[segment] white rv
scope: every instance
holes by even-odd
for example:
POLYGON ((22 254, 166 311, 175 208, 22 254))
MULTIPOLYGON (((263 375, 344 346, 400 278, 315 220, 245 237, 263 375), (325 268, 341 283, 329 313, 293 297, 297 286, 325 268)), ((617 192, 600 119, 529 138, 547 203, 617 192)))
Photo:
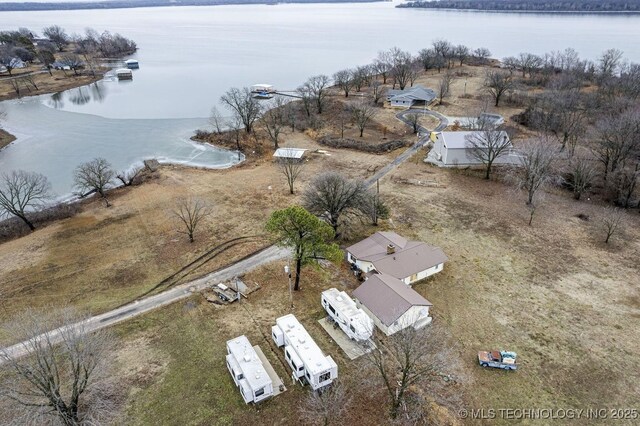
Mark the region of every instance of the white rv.
POLYGON ((322 292, 321 301, 323 307, 330 316, 332 320, 336 322, 348 337, 357 341, 365 341, 371 338, 373 331, 373 320, 362 310, 357 307, 355 301, 350 298, 345 291, 340 292, 335 287, 322 292))
POLYGON ((292 370, 292 378, 303 383, 307 383, 315 390, 331 384, 337 377, 337 365, 330 356, 325 356, 322 351, 294 315, 290 314, 276 319, 276 325, 272 327, 272 338, 278 347, 284 347, 285 358, 292 370))
POLYGON ((251 345, 246 336, 242 335, 226 342, 227 351, 226 363, 236 385, 239 388, 245 403, 256 403, 273 395, 273 384, 254 348, 251 345))

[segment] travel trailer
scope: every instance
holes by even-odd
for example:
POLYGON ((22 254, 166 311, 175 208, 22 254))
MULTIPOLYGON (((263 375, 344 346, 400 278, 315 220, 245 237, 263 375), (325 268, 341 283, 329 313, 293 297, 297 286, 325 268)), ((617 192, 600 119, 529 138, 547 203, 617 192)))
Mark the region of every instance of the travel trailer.
POLYGON ((330 356, 325 356, 322 351, 294 315, 290 314, 276 319, 276 325, 272 327, 272 338, 278 347, 284 347, 285 358, 292 370, 292 378, 303 383, 308 383, 314 391, 330 384, 336 379, 338 374, 337 365, 330 356))
POLYGON ((226 363, 236 385, 239 389, 244 400, 247 404, 251 402, 256 403, 272 396, 273 394, 273 384, 254 348, 252 346, 246 336, 242 335, 226 342, 227 351, 226 363))
POLYGON ((358 341, 365 341, 371 338, 373 331, 373 321, 363 310, 358 308, 354 300, 350 298, 346 292, 332 288, 322 292, 321 303, 331 319, 337 324, 349 338, 358 341))

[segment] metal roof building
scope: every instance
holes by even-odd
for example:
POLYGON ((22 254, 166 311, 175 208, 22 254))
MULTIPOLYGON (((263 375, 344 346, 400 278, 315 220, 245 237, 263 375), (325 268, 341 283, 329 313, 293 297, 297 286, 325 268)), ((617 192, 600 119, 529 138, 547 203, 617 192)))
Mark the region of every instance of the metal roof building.
POLYGON ((417 329, 430 323, 429 309, 433 305, 418 293, 398 279, 386 274, 373 274, 353 292, 359 306, 373 318, 374 322, 386 335, 390 335, 407 327, 412 326, 417 329))

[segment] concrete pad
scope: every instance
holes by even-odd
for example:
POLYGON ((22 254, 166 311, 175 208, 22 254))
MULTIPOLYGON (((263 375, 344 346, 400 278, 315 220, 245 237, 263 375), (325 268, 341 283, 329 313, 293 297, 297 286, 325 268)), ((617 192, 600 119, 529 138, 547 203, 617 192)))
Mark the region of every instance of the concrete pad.
POLYGON ((261 361, 267 373, 272 381, 273 389, 273 395, 274 397, 287 390, 286 389, 281 378, 277 374, 273 368, 271 364, 264 354, 259 346, 255 345, 253 347, 258 357, 261 361))
POLYGON ((326 317, 318 321, 321 326, 340 347, 350 360, 353 360, 369 352, 377 346, 371 341, 368 342, 368 347, 366 348, 351 339, 338 327, 334 328, 333 324, 328 321, 326 317))

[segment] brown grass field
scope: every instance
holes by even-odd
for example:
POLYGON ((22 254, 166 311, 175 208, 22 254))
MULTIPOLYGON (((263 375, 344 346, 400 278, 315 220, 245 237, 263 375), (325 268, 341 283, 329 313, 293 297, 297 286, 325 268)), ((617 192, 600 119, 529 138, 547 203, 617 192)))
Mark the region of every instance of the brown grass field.
MULTIPOLYGON (((637 365, 640 337, 637 325, 640 314, 640 216, 636 210, 626 212, 624 230, 606 245, 600 223, 605 206, 594 200, 574 201, 567 192, 551 190, 530 227, 523 196, 498 180, 484 181, 476 171, 438 169, 423 163, 424 150, 385 177, 380 183, 381 195, 390 205, 392 217, 377 228, 356 224, 350 237, 354 241, 379 229, 386 229, 442 247, 449 259, 443 272, 413 287, 433 303, 434 322, 445 327, 456 342, 465 380, 452 388, 461 395, 466 408, 579 408, 640 408, 640 375, 637 365), (518 352, 521 366, 516 372, 480 368, 475 358, 478 350, 506 349, 518 352), (575 217, 580 213, 590 216, 588 222, 575 217)), ((107 209, 98 200, 86 203, 80 215, 54 223, 25 237, 0 244, 0 322, 27 306, 46 307, 75 306, 84 311, 99 313, 167 286, 155 288, 162 280, 208 250, 236 237, 257 236, 229 248, 180 281, 212 271, 269 243, 262 231, 268 213, 298 200, 287 194, 286 182, 267 157, 224 171, 163 167, 156 177, 140 186, 113 191, 113 207, 107 209), (203 197, 215 211, 190 245, 170 213, 178 197, 203 197)), ((124 403, 118 424, 291 424, 299 422, 298 407, 309 390, 290 383, 281 352, 269 344, 269 328, 277 317, 288 312, 287 284, 279 262, 249 273, 243 278, 262 287, 239 304, 220 308, 199 295, 116 326, 119 342, 115 357, 124 403), (261 347, 290 390, 258 407, 245 407, 224 365, 225 341, 242 333, 261 347)), ((356 383, 364 361, 349 361, 315 321, 323 316, 319 301, 321 290, 334 286, 351 290, 358 285, 343 265, 303 270, 302 290, 295 294, 295 311, 324 351, 337 360, 343 381, 356 383)), ((302 190, 312 177, 324 170, 335 170, 352 177, 365 178, 398 154, 374 155, 353 151, 328 149, 328 155, 312 154, 297 188, 302 190)), ((387 424, 383 394, 354 392, 354 407, 344 424, 387 424)), ((459 98, 462 90, 458 80, 449 104, 435 108, 449 115, 462 114, 481 100, 459 98)), ((285 134, 285 146, 325 150, 304 134, 285 134)), ((433 424, 463 424, 454 411, 436 414, 433 424)), ((375 120, 392 122, 393 111, 387 108, 375 120)), ((479 77, 468 78, 467 92, 476 91, 479 77)), ((508 117, 509 107, 497 110, 508 117)), ((365 139, 381 136, 365 132, 365 139)), ((0 342, 8 342, 0 331, 0 342)))

